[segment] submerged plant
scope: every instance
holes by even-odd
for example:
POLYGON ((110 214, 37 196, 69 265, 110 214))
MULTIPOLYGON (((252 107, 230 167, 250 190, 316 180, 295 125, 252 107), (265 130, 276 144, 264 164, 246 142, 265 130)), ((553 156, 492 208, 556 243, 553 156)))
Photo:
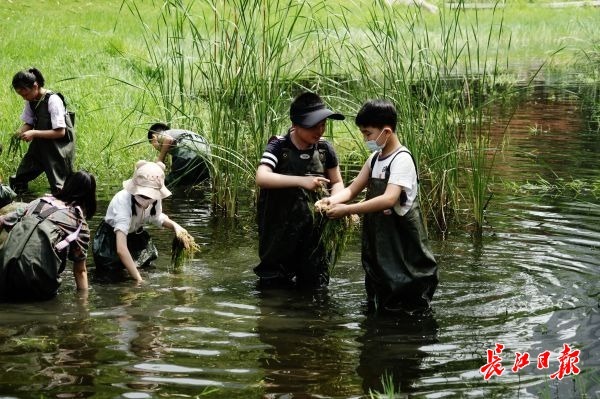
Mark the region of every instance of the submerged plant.
POLYGON ((58 347, 57 341, 55 338, 51 338, 47 336, 36 336, 32 337, 17 337, 9 339, 9 345, 13 345, 15 349, 25 352, 23 353, 40 352, 50 352, 55 351, 58 347))
POLYGON ((393 379, 392 375, 391 375, 386 371, 381 377, 381 381, 383 389, 383 392, 379 392, 369 389, 369 399, 396 399, 400 397, 400 387, 396 388, 393 379))
POLYGON ((537 124, 537 123, 533 126, 530 126, 529 129, 529 134, 533 136, 537 136, 542 134, 546 134, 549 132, 548 130, 543 128, 543 126, 537 124))
POLYGON ((538 175, 536 180, 528 180, 524 183, 520 184, 516 182, 503 182, 504 188, 516 194, 533 194, 543 196, 555 197, 564 196, 575 199, 585 194, 590 194, 596 198, 600 197, 600 181, 590 181, 572 178, 568 179, 562 178, 557 176, 555 180, 550 181, 538 175))

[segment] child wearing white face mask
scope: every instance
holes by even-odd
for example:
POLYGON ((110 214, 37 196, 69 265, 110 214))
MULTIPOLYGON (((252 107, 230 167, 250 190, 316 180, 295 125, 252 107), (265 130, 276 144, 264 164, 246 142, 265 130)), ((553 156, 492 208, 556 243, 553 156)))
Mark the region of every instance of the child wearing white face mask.
POLYGON ((144 226, 150 223, 171 229, 177 234, 182 234, 186 230, 162 212, 162 200, 172 194, 164 185, 164 175, 165 165, 161 162, 154 163, 141 160, 136 163, 136 168, 132 178, 123 182, 123 189, 114 196, 107 209, 106 215, 96 232, 93 242, 93 249, 94 261, 97 272, 114 278, 126 270, 132 278, 138 282, 143 281, 138 269, 146 266, 158 257, 158 252, 144 226))
POLYGON ((400 142, 396 134, 397 114, 394 105, 386 100, 371 100, 364 104, 356 117, 356 123, 366 141, 366 145, 374 152, 367 160, 356 178, 349 186, 321 202, 327 209, 327 217, 338 218, 353 214, 364 214, 362 237, 362 265, 365 271, 365 283, 369 308, 378 312, 387 311, 421 312, 429 309, 431 300, 438 283, 437 263, 428 245, 418 200, 418 180, 416 166, 412 155, 400 142), (360 194, 367 187, 366 200, 358 203, 346 204, 360 194))

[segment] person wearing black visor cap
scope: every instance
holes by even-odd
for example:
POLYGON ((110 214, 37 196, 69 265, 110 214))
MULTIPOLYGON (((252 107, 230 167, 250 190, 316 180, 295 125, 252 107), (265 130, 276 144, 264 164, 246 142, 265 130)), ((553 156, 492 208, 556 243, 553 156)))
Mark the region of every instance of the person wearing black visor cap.
POLYGON ((260 264, 254 268, 261 286, 275 286, 322 287, 328 285, 331 256, 320 241, 324 220, 311 209, 312 205, 324 195, 334 194, 344 188, 336 153, 332 145, 322 138, 325 131, 327 119, 344 120, 345 116, 327 108, 319 95, 306 91, 295 98, 290 107, 290 117, 292 125, 285 136, 275 136, 270 139, 262 156, 256 174, 256 182, 260 189, 257 213, 260 264))

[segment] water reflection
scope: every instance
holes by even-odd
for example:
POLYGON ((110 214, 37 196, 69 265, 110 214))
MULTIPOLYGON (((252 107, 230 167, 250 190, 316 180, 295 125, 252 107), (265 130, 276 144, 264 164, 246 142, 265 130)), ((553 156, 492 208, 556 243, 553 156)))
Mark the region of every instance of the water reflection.
POLYGON ((265 373, 261 384, 264 388, 264 398, 314 398, 326 396, 343 397, 354 390, 348 380, 352 379, 354 360, 353 345, 348 343, 343 333, 345 329, 340 309, 330 295, 327 289, 312 292, 297 290, 264 289, 258 294, 259 300, 260 316, 257 321, 257 330, 260 341, 268 345, 257 361, 265 373))
POLYGON ((429 355, 423 348, 427 345, 432 345, 438 342, 437 337, 439 326, 433 314, 423 316, 399 315, 368 315, 361 324, 362 335, 357 339, 361 343, 359 364, 356 371, 362 379, 363 392, 367 393, 371 391, 384 392, 383 379, 392 383, 396 392, 415 392, 414 387, 420 380, 433 374, 433 370, 428 370, 422 363, 427 363, 429 355))
POLYGON ((2 324, 0 328, 0 353, 2 353, 2 362, 9 362, 12 367, 2 367, 2 393, 14 393, 20 397, 27 392, 42 392, 48 395, 60 392, 68 393, 69 397, 80 398, 94 396, 95 388, 94 359, 98 351, 90 342, 94 337, 93 326, 89 317, 88 296, 84 293, 77 293, 66 298, 57 298, 43 303, 13 304, 3 304, 2 324), (27 380, 23 379, 22 375, 28 375, 27 380))

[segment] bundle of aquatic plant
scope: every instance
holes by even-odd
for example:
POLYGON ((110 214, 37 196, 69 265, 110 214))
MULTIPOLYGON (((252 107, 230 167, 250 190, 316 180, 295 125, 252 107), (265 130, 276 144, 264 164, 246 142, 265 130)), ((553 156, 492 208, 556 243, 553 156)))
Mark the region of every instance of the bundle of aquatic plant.
POLYGON ((13 156, 22 155, 21 140, 21 139, 19 134, 15 134, 11 135, 7 151, 8 156, 13 156))
POLYGON ((187 261, 193 259, 195 253, 199 251, 200 247, 195 241, 193 237, 186 231, 181 232, 175 236, 172 243, 171 262, 173 266, 175 271, 179 270, 187 261))
POLYGON ((330 274, 334 267, 346 249, 348 242, 353 232, 358 228, 360 219, 358 215, 354 214, 335 219, 330 219, 325 215, 330 206, 321 201, 317 201, 314 205, 315 212, 321 214, 323 229, 321 236, 320 241, 324 246, 326 251, 331 253, 330 274))

